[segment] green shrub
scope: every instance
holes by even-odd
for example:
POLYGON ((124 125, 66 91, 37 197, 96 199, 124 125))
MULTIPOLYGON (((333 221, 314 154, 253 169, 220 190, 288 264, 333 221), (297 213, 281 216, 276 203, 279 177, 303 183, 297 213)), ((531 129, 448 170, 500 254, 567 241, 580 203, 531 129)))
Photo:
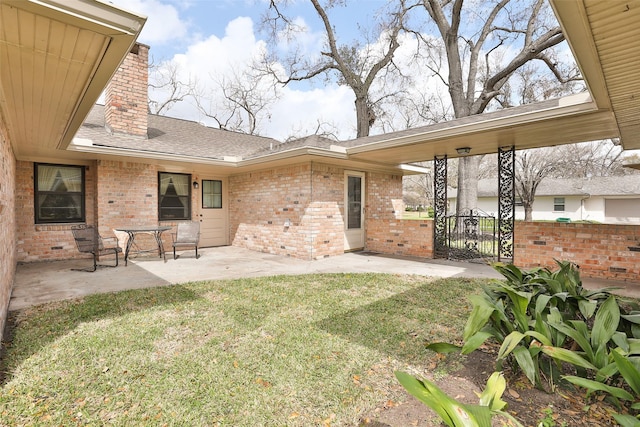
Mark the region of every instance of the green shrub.
POLYGON ((508 419, 516 426, 522 426, 514 417, 503 411, 507 404, 501 398, 506 388, 506 382, 501 372, 494 372, 488 380, 485 388, 479 396, 479 404, 473 405, 461 403, 446 394, 433 383, 427 380, 420 380, 404 372, 395 372, 396 377, 403 387, 412 395, 433 409, 449 427, 491 427, 491 421, 494 416, 500 416, 508 419))

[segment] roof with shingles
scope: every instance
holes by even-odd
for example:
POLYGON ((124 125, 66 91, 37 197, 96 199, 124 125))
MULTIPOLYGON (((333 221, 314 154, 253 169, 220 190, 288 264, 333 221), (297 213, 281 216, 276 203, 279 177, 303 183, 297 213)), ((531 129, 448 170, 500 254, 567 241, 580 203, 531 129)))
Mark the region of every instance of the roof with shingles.
POLYGON ((116 148, 212 159, 222 159, 226 156, 239 157, 246 159, 258 158, 289 150, 304 148, 313 148, 329 151, 332 145, 348 148, 367 145, 382 141, 462 126, 557 107, 559 100, 555 99, 534 104, 526 105, 419 127, 411 129, 342 141, 338 141, 316 135, 312 135, 288 142, 281 142, 275 139, 209 127, 193 121, 151 114, 148 115, 148 138, 144 139, 133 135, 109 132, 105 126, 104 105, 95 105, 75 137, 91 140, 94 146, 116 148))
POLYGON ((197 122, 157 115, 148 114, 148 138, 144 139, 136 136, 108 132, 105 126, 104 111, 104 105, 95 105, 75 137, 90 139, 95 146, 109 147, 168 154, 172 154, 215 159, 221 159, 225 156, 239 156, 245 158, 262 151, 267 150, 272 146, 276 146, 281 143, 274 139, 213 128, 202 125, 197 122))

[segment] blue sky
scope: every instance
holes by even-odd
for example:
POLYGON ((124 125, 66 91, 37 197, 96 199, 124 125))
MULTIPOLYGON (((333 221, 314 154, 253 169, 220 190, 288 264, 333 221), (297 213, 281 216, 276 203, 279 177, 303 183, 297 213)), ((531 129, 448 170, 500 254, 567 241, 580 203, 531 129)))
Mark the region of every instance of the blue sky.
MULTIPOLYGON (((109 0, 116 6, 147 16, 147 22, 138 41, 151 46, 150 54, 153 62, 170 61, 179 66, 185 80, 194 79, 206 90, 214 91, 213 80, 225 75, 231 65, 248 61, 253 53, 267 45, 267 35, 260 32, 261 17, 268 8, 267 0, 109 0)), ((283 140, 291 136, 303 136, 313 132, 319 121, 331 124, 332 129, 338 129, 338 137, 345 139, 355 136, 355 114, 353 104, 353 96, 349 89, 320 79, 312 84, 295 84, 282 90, 281 97, 273 109, 269 122, 264 122, 260 134, 283 140)), ((330 10, 330 16, 339 38, 347 42, 358 38, 361 33, 358 25, 366 27, 387 0, 359 0, 350 2, 348 7, 339 6, 330 10)), ((307 26, 307 33, 303 36, 305 44, 317 51, 323 43, 323 27, 311 4, 306 1, 290 1, 286 7, 287 13, 307 26)), ((175 106, 166 114, 214 125, 212 121, 198 111, 192 104, 185 102, 175 106)))
MULTIPOLYGON (((268 1, 264 0, 109 0, 114 4, 149 17, 139 41, 152 46, 152 51, 158 59, 166 59, 183 52, 193 43, 211 36, 224 37, 225 29, 230 22, 240 17, 248 17, 254 22, 254 31, 258 32, 262 14, 268 9, 268 1)), ((337 28, 337 34, 344 39, 351 39, 359 37, 357 23, 366 24, 377 10, 385 4, 387 0, 357 0, 348 2, 346 6, 338 6, 330 10, 331 21, 337 28)), ((285 8, 291 16, 303 18, 312 31, 322 31, 320 22, 308 1, 290 1, 285 8)))
MULTIPOLYGON (((148 20, 138 41, 151 46, 150 55, 155 64, 164 61, 179 70, 180 80, 197 82, 200 91, 208 97, 209 112, 221 111, 219 82, 232 76, 235 70, 245 67, 260 52, 268 48, 269 39, 260 30, 261 17, 269 7, 269 0, 110 0, 114 5, 147 16, 148 20)), ((270 106, 269 113, 261 122, 258 134, 284 140, 291 137, 301 137, 314 133, 319 124, 327 125, 325 129, 341 140, 355 137, 355 119, 354 96, 350 88, 318 77, 311 83, 294 83, 278 89, 279 98, 270 106)), ((416 40, 408 36, 402 40, 394 62, 398 63, 405 73, 414 76, 410 87, 401 86, 414 95, 432 97, 444 115, 451 113, 449 95, 441 80, 415 59, 416 40)), ((361 38, 363 28, 370 29, 380 9, 387 4, 388 0, 349 0, 347 6, 339 5, 327 11, 340 42, 347 43, 361 38)), ((289 0, 283 10, 307 30, 296 38, 308 55, 317 55, 324 43, 324 28, 309 0, 289 0)), ((215 121, 199 110, 191 100, 177 104, 165 114, 217 126, 215 121)), ((407 125, 406 117, 397 111, 389 113, 386 118, 390 124, 385 128, 372 128, 372 134, 402 128, 407 125)), ((502 60, 513 56, 512 46, 503 46, 494 52, 503 54, 502 60)), ((466 25, 473 30, 473 21, 476 11, 471 9, 466 25)), ((440 63, 442 75, 446 77, 446 60, 440 63)), ((162 98, 161 92, 151 93, 152 98, 162 98)), ((379 40, 370 40, 374 48, 379 40)))

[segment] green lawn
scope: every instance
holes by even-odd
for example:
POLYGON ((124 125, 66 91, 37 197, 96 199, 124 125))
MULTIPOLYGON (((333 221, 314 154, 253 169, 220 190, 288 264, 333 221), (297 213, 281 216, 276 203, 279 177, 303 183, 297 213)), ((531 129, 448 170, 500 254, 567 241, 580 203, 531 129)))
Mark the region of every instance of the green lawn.
POLYGON ((361 417, 383 402, 401 400, 405 394, 392 375, 396 368, 430 377, 427 367, 435 354, 423 349, 424 341, 458 341, 471 306, 463 296, 478 291, 481 281, 372 274, 336 274, 332 275, 283 276, 229 281, 212 281, 86 297, 82 300, 44 305, 18 313, 13 341, 5 354, 2 369, 8 373, 0 394, 0 425, 106 425, 308 426, 313 425, 356 426, 361 417))

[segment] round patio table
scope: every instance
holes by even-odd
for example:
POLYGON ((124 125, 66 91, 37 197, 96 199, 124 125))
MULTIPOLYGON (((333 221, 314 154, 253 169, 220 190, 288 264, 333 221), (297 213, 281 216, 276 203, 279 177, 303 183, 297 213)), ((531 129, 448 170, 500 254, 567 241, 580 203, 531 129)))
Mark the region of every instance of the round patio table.
MULTIPOLYGON (((131 227, 121 227, 114 230, 128 233, 128 238, 124 255, 125 265, 126 266, 131 248, 134 246, 135 238, 137 234, 152 234, 157 244, 159 257, 163 258, 166 263, 166 257, 161 237, 163 232, 173 228, 169 226, 133 226, 131 227)), ((142 249, 135 252, 145 252, 142 249)))

